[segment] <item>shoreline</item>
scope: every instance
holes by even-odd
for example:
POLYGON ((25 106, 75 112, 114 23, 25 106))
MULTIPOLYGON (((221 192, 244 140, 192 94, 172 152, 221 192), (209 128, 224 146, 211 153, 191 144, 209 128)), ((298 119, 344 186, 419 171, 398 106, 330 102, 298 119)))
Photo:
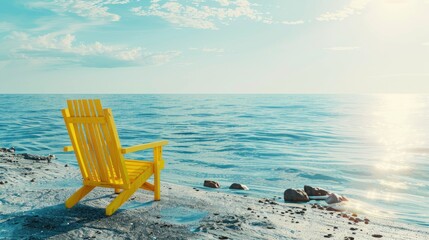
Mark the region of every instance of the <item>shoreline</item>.
POLYGON ((30 160, 9 152, 0 152, 0 179, 3 183, 0 188, 0 239, 22 238, 27 239, 74 239, 78 238, 89 239, 104 239, 108 238, 125 239, 294 239, 322 239, 326 238, 339 239, 424 239, 429 233, 427 229, 409 224, 371 217, 368 225, 362 222, 356 223, 349 220, 352 214, 347 212, 328 211, 325 207, 318 207, 311 204, 318 201, 296 204, 276 201, 272 197, 263 199, 251 197, 245 195, 215 191, 205 191, 203 186, 195 188, 162 182, 161 193, 161 201, 153 202, 153 192, 140 190, 111 217, 104 216, 105 206, 116 196, 111 189, 97 188, 72 209, 66 209, 63 202, 79 187, 81 175, 77 168, 58 163, 58 161, 30 160), (347 214, 347 219, 342 215, 347 214))

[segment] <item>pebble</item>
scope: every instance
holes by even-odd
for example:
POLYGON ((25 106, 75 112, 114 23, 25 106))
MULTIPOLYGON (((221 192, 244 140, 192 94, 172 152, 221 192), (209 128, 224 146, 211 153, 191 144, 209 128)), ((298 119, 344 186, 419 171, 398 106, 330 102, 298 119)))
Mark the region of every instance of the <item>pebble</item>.
POLYGON ((382 238, 383 236, 379 234, 373 234, 372 237, 377 238, 382 238))

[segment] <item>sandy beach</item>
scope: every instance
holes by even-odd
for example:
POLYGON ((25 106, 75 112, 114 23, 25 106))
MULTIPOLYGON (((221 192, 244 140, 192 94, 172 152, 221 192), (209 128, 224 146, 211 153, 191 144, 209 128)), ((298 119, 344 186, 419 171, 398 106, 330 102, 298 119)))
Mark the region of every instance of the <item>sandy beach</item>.
POLYGON ((26 159, 21 155, 8 152, 0 152, 0 239, 174 239, 322 239, 326 238, 341 239, 425 239, 429 232, 425 228, 388 220, 371 217, 368 223, 350 221, 350 217, 365 219, 366 216, 354 216, 349 212, 328 211, 325 207, 314 206, 315 201, 303 204, 285 203, 280 192, 277 197, 269 196, 263 199, 250 197, 242 194, 229 194, 205 187, 196 183, 195 188, 162 182, 162 200, 154 203, 152 193, 140 190, 116 213, 110 217, 104 216, 104 208, 115 195, 111 189, 96 189, 71 210, 64 207, 64 200, 72 194, 80 184, 80 174, 77 168, 59 163, 59 160, 40 160, 26 159))

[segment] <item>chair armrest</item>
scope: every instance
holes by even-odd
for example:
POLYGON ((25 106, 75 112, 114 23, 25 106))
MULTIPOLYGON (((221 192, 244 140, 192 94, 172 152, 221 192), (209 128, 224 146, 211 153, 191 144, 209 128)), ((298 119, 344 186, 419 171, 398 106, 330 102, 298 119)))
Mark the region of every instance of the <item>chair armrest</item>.
POLYGON ((140 151, 152 148, 163 146, 169 143, 167 142, 169 141, 163 140, 161 141, 160 141, 144 144, 137 145, 125 148, 122 148, 121 151, 122 154, 132 153, 133 152, 140 151))
POLYGON ((73 146, 65 146, 63 150, 65 152, 69 152, 74 151, 73 146))

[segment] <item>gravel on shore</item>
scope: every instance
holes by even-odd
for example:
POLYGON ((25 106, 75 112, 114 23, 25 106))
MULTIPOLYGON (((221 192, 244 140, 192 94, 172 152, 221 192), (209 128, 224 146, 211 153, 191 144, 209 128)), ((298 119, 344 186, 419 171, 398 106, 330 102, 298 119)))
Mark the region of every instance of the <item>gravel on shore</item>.
POLYGON ((97 188, 72 209, 65 209, 64 202, 80 185, 80 174, 78 168, 53 161, 35 161, 10 152, 0 151, 0 239, 169 239, 323 239, 327 238, 338 239, 424 239, 429 235, 429 231, 421 227, 378 218, 369 218, 350 213, 338 211, 310 203, 302 204, 285 203, 271 195, 263 199, 224 193, 200 186, 188 187, 162 182, 161 201, 154 202, 152 192, 140 190, 110 218, 104 215, 104 207, 116 196, 111 189, 97 188))

